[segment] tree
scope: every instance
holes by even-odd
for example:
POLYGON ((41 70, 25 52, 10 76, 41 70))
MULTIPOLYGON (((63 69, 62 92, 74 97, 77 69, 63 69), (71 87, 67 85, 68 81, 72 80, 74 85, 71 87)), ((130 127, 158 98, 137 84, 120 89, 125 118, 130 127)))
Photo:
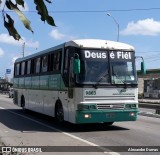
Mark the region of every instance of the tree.
MULTIPOLYGON (((17 40, 21 39, 21 37, 18 32, 15 28, 14 25, 14 21, 9 14, 4 11, 5 6, 10 10, 15 11, 19 17, 26 29, 30 30, 33 34, 33 31, 30 25, 30 21, 26 18, 22 12, 21 10, 20 12, 19 6, 25 7, 24 6, 24 1, 26 0, 15 0, 16 4, 13 3, 12 0, 5 0, 5 4, 3 10, 2 9, 2 14, 4 22, 4 25, 5 27, 8 31, 10 36, 13 36, 14 39, 17 40)), ((54 19, 50 16, 49 16, 47 8, 44 2, 44 0, 34 0, 34 3, 36 7, 37 12, 40 16, 42 21, 47 22, 49 25, 54 26, 55 26, 54 19)), ((51 3, 51 0, 45 0, 46 2, 51 3)), ((2 2, 2 0, 0 0, 0 5, 2 2)))

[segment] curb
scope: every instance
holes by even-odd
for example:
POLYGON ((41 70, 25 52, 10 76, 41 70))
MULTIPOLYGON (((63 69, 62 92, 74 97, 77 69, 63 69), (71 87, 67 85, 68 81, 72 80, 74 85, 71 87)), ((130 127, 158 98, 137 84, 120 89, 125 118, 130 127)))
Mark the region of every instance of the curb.
POLYGON ((138 102, 141 103, 145 103, 156 104, 160 104, 160 100, 152 100, 142 99, 138 99, 138 102))
POLYGON ((140 111, 138 114, 138 115, 151 117, 158 118, 160 118, 160 115, 159 114, 155 114, 153 113, 140 111))

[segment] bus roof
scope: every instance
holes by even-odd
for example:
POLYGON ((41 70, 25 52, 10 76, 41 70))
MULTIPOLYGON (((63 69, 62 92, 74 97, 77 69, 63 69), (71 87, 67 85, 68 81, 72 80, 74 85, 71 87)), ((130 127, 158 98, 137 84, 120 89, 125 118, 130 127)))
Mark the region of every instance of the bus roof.
POLYGON ((86 48, 96 48, 98 49, 101 48, 99 49, 103 48, 111 50, 129 50, 134 51, 134 47, 130 45, 124 43, 112 41, 106 40, 90 39, 82 39, 78 40, 75 40, 67 42, 65 44, 66 48, 68 46, 74 46, 86 48))
POLYGON ((124 43, 112 41, 107 40, 91 39, 78 39, 80 40, 75 40, 69 41, 63 44, 47 49, 25 57, 24 58, 20 58, 16 59, 15 63, 16 62, 19 62, 25 60, 35 57, 36 57, 43 54, 51 52, 54 50, 57 50, 64 47, 68 47, 70 46, 84 48, 90 48, 101 49, 116 50, 133 51, 134 51, 134 47, 130 45, 124 43))

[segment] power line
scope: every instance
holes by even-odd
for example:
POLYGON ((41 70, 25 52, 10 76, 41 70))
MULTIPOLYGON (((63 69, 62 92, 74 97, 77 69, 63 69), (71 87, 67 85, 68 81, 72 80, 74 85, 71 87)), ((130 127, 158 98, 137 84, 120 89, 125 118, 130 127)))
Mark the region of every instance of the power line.
POLYGON ((121 12, 125 11, 124 12, 128 11, 126 12, 133 11, 147 11, 156 10, 160 10, 160 8, 141 8, 137 9, 139 8, 136 8, 132 9, 126 9, 112 10, 107 10, 110 11, 121 12))
POLYGON ((144 60, 148 62, 150 62, 160 60, 160 58, 157 57, 159 57, 159 53, 155 54, 150 55, 152 54, 150 52, 149 55, 144 55, 144 60), (158 58, 158 59, 157 60, 157 58, 158 58))
MULTIPOLYGON (((156 10, 160 10, 160 8, 135 8, 131 9, 116 9, 102 10, 65 10, 53 11, 51 10, 47 12, 51 13, 99 13, 114 12, 126 12, 141 11, 149 11, 156 10)), ((32 11, 34 10, 24 11, 26 10, 22 11, 23 12, 25 12, 34 13, 38 11, 32 11)), ((14 12, 12 11, 6 10, 8 11, 4 11, 7 12, 14 12)), ((0 11, 2 11, 1 9, 0 11)))
POLYGON ((160 51, 151 51, 139 52, 137 50, 137 53, 159 53, 160 51))
MULTIPOLYGON (((144 55, 144 59, 145 61, 149 61, 150 62, 149 60, 154 61, 154 60, 157 60, 157 57, 159 57, 159 55, 160 53, 155 53, 155 54, 152 54, 152 53, 154 53, 154 52, 149 52, 149 54, 147 55, 146 54, 144 55), (152 55, 151 54, 152 54, 152 55), (156 59, 155 59, 156 58, 156 59)), ((145 53, 148 53, 148 52, 145 52, 145 53)))
POLYGON ((146 61, 148 62, 151 62, 160 60, 160 58, 158 59, 154 59, 150 61, 146 61))
POLYGON ((99 13, 114 12, 125 12, 140 11, 149 11, 156 10, 160 10, 160 8, 138 8, 140 9, 134 8, 136 9, 116 9, 102 10, 77 10, 79 11, 75 10, 61 11, 48 11, 51 13, 99 13))

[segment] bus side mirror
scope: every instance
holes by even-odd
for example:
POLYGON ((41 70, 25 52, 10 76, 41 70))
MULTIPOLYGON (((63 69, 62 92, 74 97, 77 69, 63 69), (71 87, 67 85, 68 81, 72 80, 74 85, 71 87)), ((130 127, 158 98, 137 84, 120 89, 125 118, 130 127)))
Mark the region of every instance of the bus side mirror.
POLYGON ((146 67, 144 62, 145 61, 141 62, 141 71, 142 75, 145 75, 146 73, 146 67))
POLYGON ((78 58, 76 59, 74 59, 74 72, 75 74, 79 74, 80 72, 80 67, 81 69, 80 64, 80 59, 78 58))

